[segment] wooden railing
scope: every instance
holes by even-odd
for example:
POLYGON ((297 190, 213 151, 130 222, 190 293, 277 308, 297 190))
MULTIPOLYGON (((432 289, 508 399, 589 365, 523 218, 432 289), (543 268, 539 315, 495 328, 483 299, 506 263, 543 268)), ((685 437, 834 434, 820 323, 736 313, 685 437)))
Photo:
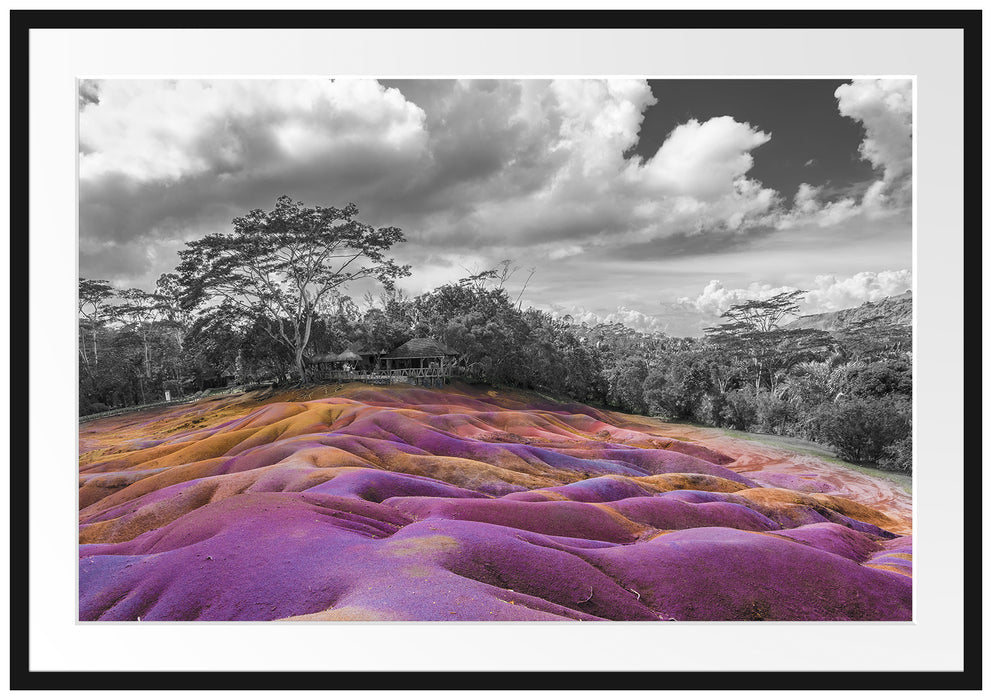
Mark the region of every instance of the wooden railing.
POLYGON ((453 367, 412 368, 383 370, 354 370, 350 371, 336 370, 318 372, 319 377, 339 381, 358 381, 377 384, 411 380, 415 383, 421 383, 420 380, 441 380, 453 376, 453 367))

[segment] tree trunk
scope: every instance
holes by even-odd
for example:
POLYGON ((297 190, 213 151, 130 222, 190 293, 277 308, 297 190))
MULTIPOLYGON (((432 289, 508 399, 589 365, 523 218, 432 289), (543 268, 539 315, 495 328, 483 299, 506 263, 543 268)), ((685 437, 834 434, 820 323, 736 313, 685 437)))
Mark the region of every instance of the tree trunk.
POLYGON ((79 351, 87 369, 89 369, 89 358, 86 351, 86 340, 85 335, 80 328, 79 347, 79 351))
POLYGON ((144 356, 145 374, 146 378, 151 379, 152 373, 150 349, 146 334, 142 332, 142 339, 144 350, 144 356))
POLYGON ((300 379, 303 383, 307 381, 306 371, 303 360, 303 354, 304 348, 301 346, 295 349, 295 366, 300 379))
POLYGON ((303 382, 307 381, 306 369, 303 362, 303 353, 309 341, 311 331, 313 314, 311 309, 307 307, 304 317, 304 327, 301 334, 298 320, 294 326, 296 342, 295 351, 295 361, 298 374, 303 382))
POLYGON ((84 360, 83 364, 83 368, 85 371, 86 377, 92 381, 93 379, 93 372, 91 367, 87 356, 86 356, 84 344, 80 344, 80 353, 84 360))

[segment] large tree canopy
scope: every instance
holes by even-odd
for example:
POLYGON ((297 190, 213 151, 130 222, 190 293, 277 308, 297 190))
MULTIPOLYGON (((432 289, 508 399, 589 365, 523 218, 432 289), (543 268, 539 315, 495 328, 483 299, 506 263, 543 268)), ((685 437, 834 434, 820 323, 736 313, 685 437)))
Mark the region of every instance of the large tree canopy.
POLYGON ((704 329, 708 340, 713 346, 741 364, 750 367, 756 392, 764 385, 775 394, 783 372, 801 362, 819 359, 835 344, 828 332, 812 329, 788 329, 779 327, 784 318, 798 315, 798 302, 806 292, 802 290, 782 292, 766 300, 749 300, 731 307, 720 316, 727 320, 717 326, 704 329))
POLYGON ((246 316, 265 318, 265 330, 292 352, 299 377, 306 379, 304 353, 309 341, 314 317, 320 302, 348 283, 361 278, 376 278, 390 289, 396 279, 409 274, 409 267, 397 264, 385 254, 395 244, 404 240, 402 232, 396 227, 374 227, 357 221, 358 209, 353 203, 343 208, 315 206, 310 208, 283 195, 272 211, 254 210, 233 220, 233 233, 213 233, 189 243, 180 254, 179 272, 188 292, 187 303, 195 305, 221 299, 242 310, 246 316))
POLYGON ((763 300, 749 300, 732 306, 720 316, 728 320, 715 328, 707 328, 705 332, 729 332, 734 333, 767 332, 778 328, 781 321, 788 316, 797 316, 799 309, 798 302, 808 293, 802 289, 780 293, 763 300))
POLYGON ((89 329, 92 343, 92 359, 87 352, 86 343, 80 340, 79 351, 85 366, 89 368, 91 361, 94 366, 99 362, 97 338, 97 333, 101 325, 107 320, 106 309, 108 302, 115 296, 116 291, 108 280, 94 280, 79 278, 78 285, 77 306, 80 317, 79 330, 81 336, 84 331, 84 325, 89 329))

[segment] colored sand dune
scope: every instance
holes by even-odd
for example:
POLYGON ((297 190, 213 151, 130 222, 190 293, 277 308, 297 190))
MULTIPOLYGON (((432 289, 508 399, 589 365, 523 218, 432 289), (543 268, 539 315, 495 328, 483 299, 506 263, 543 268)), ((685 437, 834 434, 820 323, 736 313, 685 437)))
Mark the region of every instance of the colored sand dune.
POLYGON ((827 462, 696 428, 537 399, 533 396, 455 387, 442 390, 348 385, 272 396, 244 395, 81 423, 79 613, 80 620, 534 620, 911 620, 912 559, 910 498, 893 486, 827 462))

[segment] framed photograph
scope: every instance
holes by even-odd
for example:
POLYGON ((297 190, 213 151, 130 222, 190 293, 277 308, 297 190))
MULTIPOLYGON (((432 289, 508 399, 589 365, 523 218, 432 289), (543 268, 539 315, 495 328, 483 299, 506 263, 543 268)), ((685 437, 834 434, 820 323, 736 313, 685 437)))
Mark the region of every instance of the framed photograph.
POLYGON ((979 689, 981 653, 964 641, 982 627, 964 611, 980 604, 980 427, 975 409, 980 343, 980 238, 980 178, 980 11, 231 10, 11 12, 12 231, 11 242, 11 688, 148 689, 354 689, 562 690, 979 689))

